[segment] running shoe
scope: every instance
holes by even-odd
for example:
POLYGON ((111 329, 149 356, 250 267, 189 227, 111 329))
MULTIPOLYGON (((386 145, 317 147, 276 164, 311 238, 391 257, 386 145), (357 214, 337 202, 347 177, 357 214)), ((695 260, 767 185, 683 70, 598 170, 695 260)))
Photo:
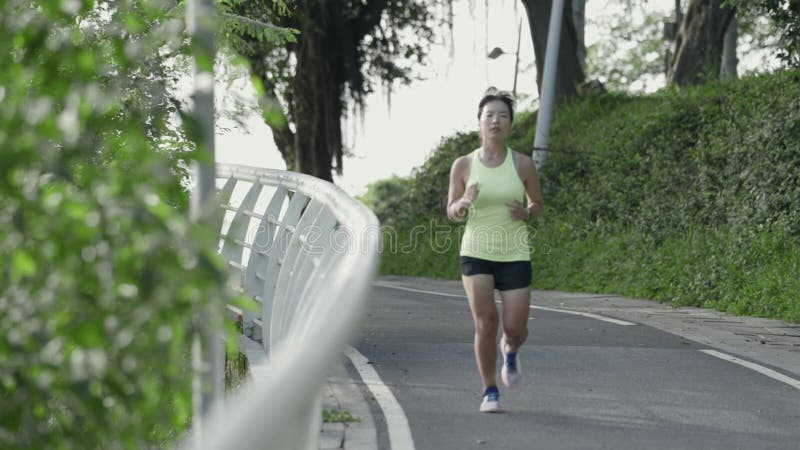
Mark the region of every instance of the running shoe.
POLYGON ((502 412, 499 401, 499 391, 496 386, 490 386, 484 393, 480 407, 480 412, 493 413, 497 413, 502 412))
POLYGON ((513 387, 518 385, 520 381, 522 371, 521 364, 518 352, 512 353, 506 353, 506 346, 505 335, 502 336, 500 343, 500 348, 503 361, 501 372, 501 379, 504 385, 508 387, 513 387))

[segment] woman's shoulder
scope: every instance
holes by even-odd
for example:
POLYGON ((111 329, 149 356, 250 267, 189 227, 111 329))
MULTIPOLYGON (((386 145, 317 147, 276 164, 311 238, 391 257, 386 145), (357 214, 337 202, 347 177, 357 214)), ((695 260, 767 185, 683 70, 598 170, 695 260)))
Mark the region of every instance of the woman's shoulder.
POLYGON ((535 164, 531 156, 512 150, 513 152, 517 174, 524 183, 529 179, 538 177, 535 164))
POLYGON ((528 162, 532 163, 533 161, 531 156, 522 152, 515 150, 511 149, 511 150, 514 154, 518 162, 522 162, 523 161, 527 163, 528 162))
POLYGON ((457 167, 459 168, 463 167, 467 168, 471 166, 471 163, 476 150, 473 150, 466 154, 456 158, 453 163, 453 167, 457 167))
POLYGON ((535 166, 534 162, 531 156, 521 152, 512 149, 513 154, 514 154, 517 165, 520 169, 524 169, 532 167, 536 167, 535 166))
POLYGON ((471 172, 472 163, 474 151, 467 154, 460 156, 454 160, 451 169, 451 176, 461 179, 465 182, 471 172))

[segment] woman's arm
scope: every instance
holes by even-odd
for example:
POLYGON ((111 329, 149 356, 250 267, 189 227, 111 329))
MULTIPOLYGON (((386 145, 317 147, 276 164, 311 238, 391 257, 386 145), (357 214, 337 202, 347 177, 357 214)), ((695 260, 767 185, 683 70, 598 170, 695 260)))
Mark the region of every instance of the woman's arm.
POLYGON ((478 190, 478 185, 473 185, 468 188, 465 186, 469 169, 470 160, 466 157, 462 156, 455 160, 451 167, 449 182, 447 209, 447 216, 450 220, 457 221, 462 221, 468 208, 477 196, 478 190))
POLYGON ((523 182, 525 186, 526 195, 528 202, 527 208, 528 214, 528 219, 536 218, 540 216, 543 211, 543 202, 538 174, 535 164, 532 158, 526 155, 521 158, 524 177, 523 182))
POLYGON ((529 156, 517 153, 517 172, 524 186, 527 200, 527 205, 523 206, 517 199, 507 204, 509 215, 512 220, 529 220, 537 217, 543 212, 543 205, 541 192, 538 175, 534 162, 529 156))

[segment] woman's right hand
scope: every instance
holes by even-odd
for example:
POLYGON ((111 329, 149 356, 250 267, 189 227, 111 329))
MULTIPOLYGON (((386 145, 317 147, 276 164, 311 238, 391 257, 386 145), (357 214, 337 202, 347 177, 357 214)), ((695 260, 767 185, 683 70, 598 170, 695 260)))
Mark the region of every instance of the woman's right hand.
POLYGON ((461 199, 466 201, 466 205, 467 207, 473 203, 477 197, 479 190, 479 183, 474 183, 468 187, 467 187, 466 191, 461 199))
POLYGON ((452 216, 452 219, 463 220, 467 210, 477 197, 479 190, 479 185, 476 182, 467 188, 463 196, 450 207, 455 208, 455 212, 452 216))

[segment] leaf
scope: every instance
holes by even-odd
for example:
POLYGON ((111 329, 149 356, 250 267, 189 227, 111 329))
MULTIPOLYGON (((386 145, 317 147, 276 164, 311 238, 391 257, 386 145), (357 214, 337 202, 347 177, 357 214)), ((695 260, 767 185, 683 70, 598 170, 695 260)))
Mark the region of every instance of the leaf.
POLYGON ((12 254, 11 263, 11 278, 17 281, 23 278, 36 274, 37 265, 35 260, 30 253, 22 249, 18 249, 12 254))

